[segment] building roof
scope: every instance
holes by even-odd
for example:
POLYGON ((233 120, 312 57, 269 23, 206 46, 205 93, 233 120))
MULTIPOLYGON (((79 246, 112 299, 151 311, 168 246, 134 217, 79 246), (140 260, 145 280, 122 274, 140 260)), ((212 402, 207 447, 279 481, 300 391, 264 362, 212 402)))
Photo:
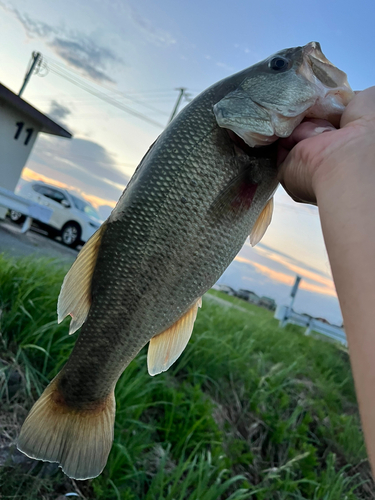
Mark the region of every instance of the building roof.
POLYGON ((32 106, 16 94, 0 83, 0 98, 6 101, 11 106, 27 115, 41 126, 41 132, 50 134, 62 137, 71 138, 72 134, 32 106))

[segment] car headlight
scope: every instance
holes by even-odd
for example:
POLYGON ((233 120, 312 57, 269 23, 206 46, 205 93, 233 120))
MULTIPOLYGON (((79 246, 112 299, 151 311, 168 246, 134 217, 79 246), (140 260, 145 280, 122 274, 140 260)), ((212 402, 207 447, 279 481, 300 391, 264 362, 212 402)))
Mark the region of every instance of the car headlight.
POLYGON ((89 222, 89 225, 96 229, 98 229, 100 226, 100 224, 92 223, 94 222, 89 222))

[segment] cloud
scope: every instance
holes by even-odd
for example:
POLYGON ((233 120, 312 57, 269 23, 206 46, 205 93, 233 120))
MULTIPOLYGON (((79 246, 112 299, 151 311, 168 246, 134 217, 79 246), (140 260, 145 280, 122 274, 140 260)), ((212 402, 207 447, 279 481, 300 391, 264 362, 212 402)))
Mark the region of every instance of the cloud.
POLYGON ((257 253, 262 254, 272 261, 279 263, 286 268, 296 274, 300 275, 306 279, 315 281, 327 287, 334 289, 333 281, 331 277, 323 274, 323 273, 315 269, 309 268, 305 265, 288 256, 283 254, 280 252, 271 249, 265 245, 261 244, 256 247, 255 250, 257 253))
POLYGON ((53 100, 52 99, 50 106, 51 106, 48 115, 51 119, 55 120, 60 124, 66 126, 65 122, 65 118, 71 114, 71 110, 67 107, 58 103, 57 101, 53 100))
POLYGON ((118 200, 129 179, 116 162, 115 158, 104 146, 92 141, 78 138, 67 140, 52 138, 41 136, 27 163, 27 167, 35 173, 65 184, 91 196, 93 198, 101 198, 103 202, 95 202, 96 206, 103 204, 111 206, 118 200))
POLYGON ((16 8, 10 5, 0 1, 0 6, 9 12, 11 12, 22 25, 25 31, 29 38, 40 38, 44 39, 52 35, 57 34, 58 30, 54 27, 43 22, 33 19, 26 13, 22 13, 16 8))
POLYGON ((296 272, 305 279, 303 279, 300 284, 300 289, 310 292, 329 296, 336 297, 336 291, 332 279, 322 277, 318 271, 314 272, 296 265, 290 264, 289 259, 284 259, 276 254, 271 254, 266 257, 272 261, 280 263, 288 271, 292 271, 293 274, 283 271, 279 271, 272 268, 272 263, 263 264, 238 255, 235 257, 235 261, 253 266, 257 271, 271 280, 284 285, 292 286, 294 282, 296 272))
MULTIPOLYGON (((285 271, 272 269, 272 262, 267 260, 261 264, 250 259, 243 260, 236 258, 233 263, 229 266, 218 282, 226 284, 235 289, 243 288, 251 290, 260 296, 264 295, 275 299, 278 305, 286 305, 290 303, 290 292, 295 276, 285 271)), ((333 324, 342 324, 342 318, 337 297, 320 285, 306 282, 302 279, 293 309, 300 313, 307 313, 314 317, 324 317, 333 324)), ((258 257, 253 253, 254 258, 258 257)))
POLYGON ((124 62, 111 49, 99 45, 94 37, 79 32, 56 26, 34 19, 26 13, 20 12, 17 8, 5 3, 0 0, 0 6, 9 12, 20 22, 29 38, 37 38, 42 40, 62 59, 70 66, 77 69, 86 76, 97 82, 108 82, 113 83, 114 81, 108 74, 108 70, 111 64, 124 62))
POLYGON ((238 262, 247 264, 252 266, 256 268, 260 272, 269 278, 276 281, 289 285, 293 285, 293 277, 284 273, 276 271, 266 266, 237 255, 234 260, 238 262))
POLYGON ((147 39, 152 42, 158 45, 162 45, 167 46, 172 45, 176 43, 176 41, 167 31, 157 28, 153 22, 144 17, 132 6, 129 3, 127 6, 130 18, 133 22, 142 32, 147 39))
POLYGON ((107 67, 108 63, 121 61, 110 49, 98 46, 95 42, 88 37, 83 35, 75 35, 72 40, 60 37, 56 37, 51 41, 47 43, 55 52, 58 55, 70 65, 82 71, 88 76, 95 81, 102 82, 106 81, 112 83, 115 81, 103 70, 107 67))
POLYGON ((235 71, 234 70, 234 68, 222 62, 216 62, 216 66, 217 66, 224 69, 225 70, 229 72, 235 71))

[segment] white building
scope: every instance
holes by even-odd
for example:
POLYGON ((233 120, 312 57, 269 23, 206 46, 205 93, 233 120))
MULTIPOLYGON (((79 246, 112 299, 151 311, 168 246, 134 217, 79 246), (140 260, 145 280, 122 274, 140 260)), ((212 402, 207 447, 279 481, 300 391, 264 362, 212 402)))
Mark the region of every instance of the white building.
MULTIPOLYGON (((60 137, 71 138, 72 134, 70 133, 3 85, 0 83, 0 186, 11 191, 14 191, 30 153, 39 132, 55 135, 60 137)), ((0 207, 0 218, 4 218, 6 210, 0 207)))

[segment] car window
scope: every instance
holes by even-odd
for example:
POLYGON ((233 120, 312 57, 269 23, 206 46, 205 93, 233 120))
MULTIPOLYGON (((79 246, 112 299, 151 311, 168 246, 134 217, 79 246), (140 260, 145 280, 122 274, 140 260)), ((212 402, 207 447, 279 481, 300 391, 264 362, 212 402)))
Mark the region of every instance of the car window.
POLYGON ((32 189, 37 192, 40 193, 41 193, 41 188, 42 188, 44 187, 37 184, 36 184, 32 186, 32 189))
POLYGON ((54 190, 52 188, 51 198, 57 202, 61 203, 64 199, 67 203, 68 201, 64 195, 60 191, 54 190))
POLYGON ((71 196, 73 200, 75 207, 79 210, 85 213, 90 216, 100 220, 100 216, 94 208, 90 203, 79 198, 70 193, 71 196))
POLYGON ((46 186, 39 186, 38 192, 44 196, 53 200, 59 203, 61 203, 63 199, 64 200, 68 202, 68 201, 62 192, 56 190, 48 187, 46 186))
POLYGON ((50 191, 51 191, 48 187, 44 186, 38 186, 37 188, 37 192, 38 192, 44 196, 49 197, 50 197, 50 191))

